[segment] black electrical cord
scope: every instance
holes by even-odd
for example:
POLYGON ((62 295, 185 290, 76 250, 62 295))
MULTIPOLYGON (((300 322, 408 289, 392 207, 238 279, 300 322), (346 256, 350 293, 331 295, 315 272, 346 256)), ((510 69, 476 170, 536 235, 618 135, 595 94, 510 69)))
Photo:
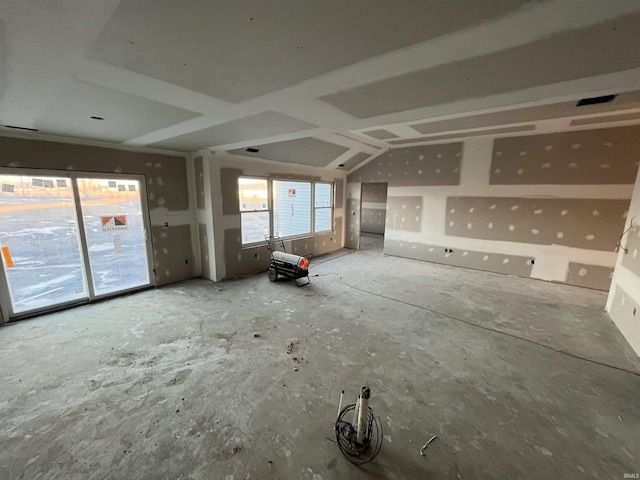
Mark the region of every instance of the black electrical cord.
POLYGON ((358 444, 354 439, 356 432, 352 424, 344 420, 345 415, 355 410, 355 403, 344 407, 338 416, 335 425, 336 442, 341 452, 345 458, 355 465, 362 465, 371 461, 377 456, 381 449, 383 440, 383 429, 381 424, 375 416, 372 409, 369 406, 368 413, 368 421, 367 432, 363 444, 358 444))

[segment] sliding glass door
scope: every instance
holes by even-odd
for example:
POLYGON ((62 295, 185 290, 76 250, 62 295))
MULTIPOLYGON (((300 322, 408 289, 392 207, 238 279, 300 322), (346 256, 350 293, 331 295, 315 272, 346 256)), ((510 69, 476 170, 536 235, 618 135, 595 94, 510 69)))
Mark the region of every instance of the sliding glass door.
POLYGON ((6 289, 9 295, 12 313, 17 314, 51 307, 88 298, 84 265, 81 251, 72 184, 69 178, 42 176, 0 175, 0 244, 6 289))
POLYGON ((144 185, 141 179, 128 177, 98 178, 76 175, 67 176, 0 173, 0 256, 3 269, 0 275, 0 301, 9 317, 13 318, 150 285, 150 245, 147 233, 147 216, 141 190, 144 185))
POLYGON ((86 242, 89 256, 90 272, 94 294, 100 296, 120 291, 148 285, 150 281, 146 234, 140 190, 140 182, 134 179, 77 178, 86 242))

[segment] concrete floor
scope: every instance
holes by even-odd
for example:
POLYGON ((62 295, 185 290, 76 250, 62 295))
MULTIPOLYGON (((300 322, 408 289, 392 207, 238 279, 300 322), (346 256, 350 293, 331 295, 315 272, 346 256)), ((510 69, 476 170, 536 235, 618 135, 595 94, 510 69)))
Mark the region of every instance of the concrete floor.
POLYGON ((640 473, 640 362, 603 311, 606 294, 597 291, 382 256, 377 238, 366 235, 361 252, 319 258, 311 265, 312 285, 299 289, 289 282, 270 283, 263 274, 218 285, 198 279, 0 327, 0 479, 7 479, 311 479, 521 479, 623 478, 624 473, 640 473), (376 461, 361 468, 347 463, 331 440, 340 389, 353 401, 361 384, 372 387, 371 405, 384 425, 384 445, 376 461), (418 450, 433 433, 438 436, 422 457, 418 450))

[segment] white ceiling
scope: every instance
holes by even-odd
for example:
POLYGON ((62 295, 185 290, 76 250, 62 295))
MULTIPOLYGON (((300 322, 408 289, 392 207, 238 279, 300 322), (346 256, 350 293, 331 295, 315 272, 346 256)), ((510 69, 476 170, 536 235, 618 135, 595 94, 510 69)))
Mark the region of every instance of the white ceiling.
MULTIPOLYGON (((243 0, 0 0, 0 124, 37 129, 43 134, 116 143, 126 146, 189 152, 204 149, 239 152, 256 145, 271 160, 337 168, 396 146, 455 138, 519 130, 508 125, 534 125, 537 130, 587 128, 640 122, 638 93, 621 94, 612 104, 576 109, 575 101, 583 97, 640 90, 640 63, 636 57, 640 38, 640 0, 607 2, 600 0, 447 0, 355 0, 347 3, 342 0, 243 0), (574 119, 600 116, 601 120, 571 123, 574 119), (89 120, 90 115, 104 117, 104 121, 89 120)), ((16 131, 0 127, 1 136, 16 131)))

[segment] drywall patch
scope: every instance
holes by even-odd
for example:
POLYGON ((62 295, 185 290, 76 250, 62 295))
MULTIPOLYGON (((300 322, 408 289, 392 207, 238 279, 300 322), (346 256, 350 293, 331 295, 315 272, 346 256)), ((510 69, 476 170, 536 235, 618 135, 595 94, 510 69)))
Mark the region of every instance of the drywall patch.
POLYGON ((383 208, 362 208, 361 230, 362 232, 378 234, 385 234, 386 216, 386 210, 383 208))
POLYGON ((605 291, 609 291, 614 269, 609 267, 570 262, 568 268, 565 283, 605 291))
POLYGON ((198 224, 199 244, 200 249, 201 271, 201 275, 203 278, 212 279, 211 275, 209 253, 209 242, 207 234, 207 228, 206 224, 200 223, 198 224))
POLYGON ((204 178, 203 159, 200 155, 194 159, 194 171, 196 187, 196 203, 197 209, 201 210, 205 208, 205 185, 204 178))
POLYGON ((594 250, 613 251, 624 226, 624 217, 629 205, 629 200, 607 200, 542 198, 542 199, 498 197, 447 197, 447 204, 445 231, 446 235, 483 239, 547 245, 558 244, 576 248, 594 250), (599 212, 598 216, 592 215, 595 210, 599 212))
POLYGON ((387 197, 387 205, 386 228, 393 230, 398 230, 416 232, 421 232, 421 223, 423 203, 423 197, 387 197))
POLYGON ((352 173, 348 177, 348 182, 385 182, 390 186, 419 186, 456 185, 460 184, 460 169, 463 146, 462 141, 448 144, 405 147, 391 150, 386 152, 352 173))
POLYGON ((167 226, 152 226, 152 234, 156 271, 156 277, 158 286, 175 282, 193 277, 193 254, 191 246, 191 233, 189 225, 167 226), (171 255, 159 254, 165 251, 171 252, 171 255))
POLYGON ((347 199, 347 206, 346 231, 345 246, 346 248, 359 249, 360 227, 360 199, 347 199))
POLYGON ((220 180, 221 184, 223 215, 235 215, 240 213, 239 206, 238 181, 238 177, 243 174, 243 170, 228 168, 220 168, 220 180))
POLYGON ((384 254, 443 264, 523 277, 530 277, 532 269, 531 258, 527 257, 483 252, 461 249, 450 249, 444 246, 385 239, 384 246, 384 254), (445 250, 452 250, 451 253, 445 250))
POLYGON ((476 130, 472 132, 464 132, 441 135, 437 135, 409 138, 410 139, 392 140, 388 141, 389 144, 398 145, 422 142, 429 142, 467 138, 483 136, 494 135, 527 131, 531 131, 535 130, 535 125, 523 125, 518 126, 490 129, 476 130))
POLYGON ((361 197, 363 203, 385 203, 387 196, 387 183, 363 183, 361 187, 361 197))
POLYGON ((566 132, 520 137, 498 138, 494 142, 490 180, 491 185, 534 184, 633 184, 638 170, 637 157, 640 134, 640 126, 631 126, 595 130, 566 132))
POLYGON ((637 225, 630 229, 620 243, 627 249, 627 252, 623 254, 622 262, 622 266, 628 269, 640 278, 640 226, 637 225))
POLYGON ((237 277, 266 270, 270 263, 270 256, 265 244, 246 248, 242 248, 241 237, 241 229, 225 229, 224 236, 224 246, 226 273, 225 278, 228 279, 237 277))

